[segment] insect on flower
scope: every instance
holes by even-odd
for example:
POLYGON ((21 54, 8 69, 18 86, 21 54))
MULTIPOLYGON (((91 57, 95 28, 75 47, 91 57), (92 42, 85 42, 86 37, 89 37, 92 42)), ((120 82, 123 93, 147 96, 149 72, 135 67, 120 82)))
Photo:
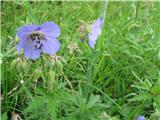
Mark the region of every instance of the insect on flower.
POLYGON ((53 22, 46 22, 41 25, 37 25, 35 24, 23 26, 18 29, 17 35, 20 40, 18 44, 17 45, 17 50, 19 54, 21 50, 23 47, 25 57, 28 59, 37 60, 35 59, 39 58, 42 52, 47 54, 52 55, 56 53, 60 48, 60 43, 57 39, 57 38, 60 34, 60 29, 58 25, 57 25, 53 22))
POLYGON ((102 33, 102 29, 101 31, 103 24, 103 20, 100 16, 90 27, 91 30, 88 35, 88 43, 91 48, 95 48, 94 47, 96 43, 96 41, 101 34, 102 33))

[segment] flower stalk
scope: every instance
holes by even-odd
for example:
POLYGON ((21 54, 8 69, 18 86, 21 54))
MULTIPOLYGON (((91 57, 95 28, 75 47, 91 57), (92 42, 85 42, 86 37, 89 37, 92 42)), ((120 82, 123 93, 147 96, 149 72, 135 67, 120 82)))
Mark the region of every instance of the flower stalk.
MULTIPOLYGON (((44 80, 47 79, 47 75, 46 68, 44 64, 44 60, 42 55, 39 57, 41 58, 41 62, 43 70, 42 72, 44 80)), ((44 81, 44 85, 45 87, 45 83, 44 81)))
POLYGON ((105 1, 104 2, 103 9, 102 9, 100 17, 101 16, 103 20, 103 24, 105 22, 106 14, 109 1, 107 0, 105 1))

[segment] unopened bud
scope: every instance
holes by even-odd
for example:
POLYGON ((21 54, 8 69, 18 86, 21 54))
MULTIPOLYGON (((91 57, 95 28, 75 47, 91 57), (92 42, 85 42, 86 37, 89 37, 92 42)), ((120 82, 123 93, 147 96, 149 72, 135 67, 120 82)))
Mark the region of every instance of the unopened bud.
POLYGON ((24 71, 27 67, 28 69, 28 65, 25 59, 24 61, 22 58, 18 57, 18 58, 13 60, 11 64, 11 69, 14 70, 18 70, 16 71, 21 72, 24 71))
POLYGON ((34 72, 34 80, 38 80, 37 79, 43 76, 42 70, 40 69, 36 69, 34 72))
POLYGON ((61 61, 57 61, 56 64, 57 69, 58 73, 62 73, 63 71, 63 65, 61 61))
POLYGON ((53 86, 55 82, 55 79, 56 75, 54 71, 50 70, 48 73, 48 78, 49 82, 48 80, 48 86, 49 90, 53 91, 51 90, 53 90, 53 86))

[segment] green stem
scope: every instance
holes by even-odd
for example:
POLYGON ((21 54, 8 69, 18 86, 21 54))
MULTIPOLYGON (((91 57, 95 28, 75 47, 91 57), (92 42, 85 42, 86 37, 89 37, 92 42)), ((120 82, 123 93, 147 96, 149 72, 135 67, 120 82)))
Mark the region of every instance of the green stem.
MULTIPOLYGON (((102 19, 103 23, 101 25, 102 33, 103 31, 103 29, 105 25, 106 17, 107 10, 108 4, 109 1, 105 1, 101 3, 104 3, 102 4, 102 8, 100 14, 100 18, 102 19)), ((98 43, 98 47, 99 49, 103 49, 103 46, 105 46, 105 44, 103 40, 100 40, 98 43)))
POLYGON ((44 60, 42 54, 40 58, 41 58, 42 68, 43 68, 42 71, 44 80, 44 84, 45 86, 45 82, 47 78, 47 74, 46 69, 44 64, 44 60))
POLYGON ((93 70, 96 58, 95 56, 97 55, 96 50, 97 49, 94 49, 91 54, 89 62, 88 61, 87 75, 86 83, 89 83, 87 84, 85 84, 84 87, 83 92, 84 90, 84 97, 88 99, 90 97, 88 96, 91 91, 91 88, 88 84, 93 84, 93 76, 92 78, 93 74, 93 70))
POLYGON ((138 16, 139 8, 139 4, 140 4, 138 0, 137 4, 136 9, 135 22, 137 20, 138 16))
POLYGON ((101 16, 103 19, 105 23, 106 14, 108 5, 108 3, 110 1, 104 1, 103 10, 102 8, 101 16))

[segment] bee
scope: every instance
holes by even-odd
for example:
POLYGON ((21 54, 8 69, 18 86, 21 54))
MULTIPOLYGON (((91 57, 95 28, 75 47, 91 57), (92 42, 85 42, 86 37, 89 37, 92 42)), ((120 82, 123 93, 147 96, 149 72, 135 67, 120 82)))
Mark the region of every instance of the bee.
POLYGON ((31 33, 30 36, 29 36, 32 41, 37 40, 35 41, 45 40, 45 38, 44 33, 43 33, 39 31, 35 31, 31 33))
POLYGON ((45 34, 39 31, 35 31, 33 32, 29 35, 29 36, 33 43, 35 51, 36 50, 41 50, 43 46, 42 42, 40 41, 45 40, 46 40, 44 35, 45 34))

